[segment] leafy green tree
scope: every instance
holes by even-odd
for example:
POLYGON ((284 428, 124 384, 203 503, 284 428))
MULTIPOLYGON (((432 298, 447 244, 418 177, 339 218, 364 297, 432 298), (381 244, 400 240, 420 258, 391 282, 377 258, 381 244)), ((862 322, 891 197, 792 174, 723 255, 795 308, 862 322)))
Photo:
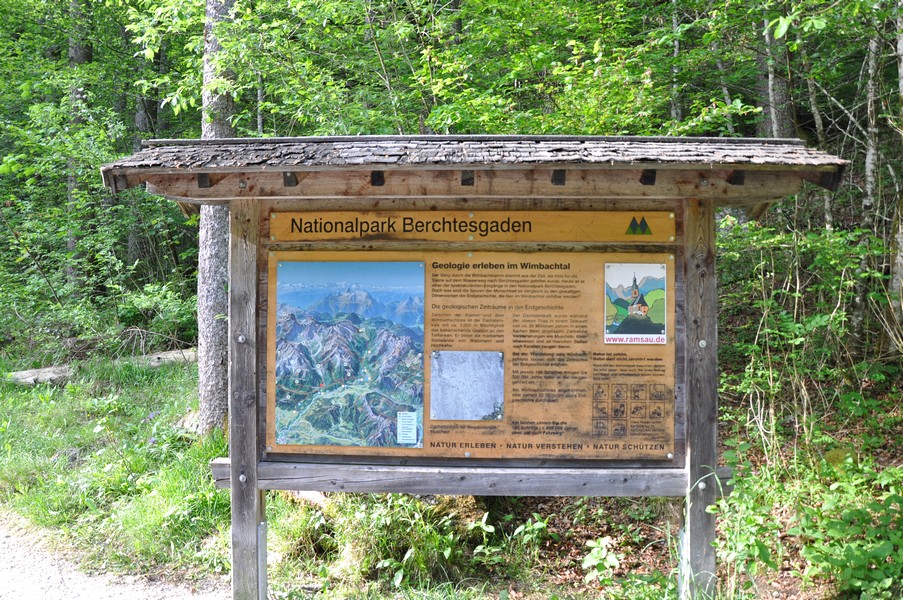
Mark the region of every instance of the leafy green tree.
MULTIPOLYGON (((536 0, 236 0, 215 32, 222 47, 215 60, 219 72, 232 74, 203 82, 205 3, 200 0, 107 0, 72 4, 37 0, 0 0, 5 19, 0 25, 0 150, 7 250, 0 250, 7 269, 34 263, 21 248, 25 243, 42 268, 15 273, 41 289, 44 298, 69 298, 64 269, 78 267, 87 287, 104 295, 106 265, 98 256, 116 257, 134 273, 142 241, 109 233, 111 208, 117 229, 142 212, 138 205, 122 207, 97 187, 96 165, 131 149, 141 137, 200 137, 204 123, 200 111, 205 92, 233 101, 226 124, 238 135, 289 135, 459 133, 510 133, 716 135, 792 134, 852 159, 851 173, 835 195, 808 191, 772 212, 771 222, 794 230, 827 226, 841 231, 863 226, 877 234, 878 256, 899 256, 899 223, 901 119, 899 9, 894 3, 786 1, 738 3, 577 0, 547 3, 536 0), (78 32, 93 51, 90 61, 69 65, 70 32, 78 32)), ((867 313, 862 335, 900 340, 901 307, 890 311, 892 327, 882 325, 878 289, 898 307, 901 258, 889 262, 890 283, 872 281, 862 304, 867 313)), ((173 228, 164 236, 182 240, 173 228)))
POLYGON ((17 354, 43 362, 45 353, 61 357, 111 339, 123 341, 147 323, 122 321, 116 313, 128 295, 162 276, 178 289, 185 277, 183 254, 187 249, 182 221, 174 217, 169 203, 152 200, 136 205, 123 198, 112 198, 97 177, 97 167, 131 149, 133 136, 126 119, 134 109, 134 82, 121 74, 138 61, 128 40, 117 23, 123 17, 116 6, 102 3, 4 2, 0 6, 5 18, 0 25, 0 73, 4 77, 0 90, 0 273, 7 275, 0 289, 0 300, 12 310, 3 312, 3 325, 17 354))

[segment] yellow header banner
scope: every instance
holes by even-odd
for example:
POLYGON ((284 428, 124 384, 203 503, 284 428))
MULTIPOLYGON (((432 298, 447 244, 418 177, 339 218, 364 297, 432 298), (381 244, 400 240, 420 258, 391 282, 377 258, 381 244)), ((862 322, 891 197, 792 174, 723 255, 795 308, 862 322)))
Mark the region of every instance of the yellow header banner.
POLYGON ((366 212, 342 211, 338 212, 272 212, 270 216, 270 236, 273 241, 285 242, 381 240, 460 242, 603 242, 634 244, 673 243, 676 239, 675 213, 660 211, 639 212, 623 211, 438 211, 366 212))

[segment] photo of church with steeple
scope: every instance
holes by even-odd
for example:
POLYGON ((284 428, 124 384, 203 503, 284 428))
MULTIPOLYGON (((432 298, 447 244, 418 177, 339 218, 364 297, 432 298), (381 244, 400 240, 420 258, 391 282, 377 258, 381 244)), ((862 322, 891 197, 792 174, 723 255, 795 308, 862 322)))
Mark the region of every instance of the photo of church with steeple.
POLYGON ((605 342, 610 343, 665 343, 667 303, 666 284, 666 265, 660 264, 608 263, 605 270, 605 342))

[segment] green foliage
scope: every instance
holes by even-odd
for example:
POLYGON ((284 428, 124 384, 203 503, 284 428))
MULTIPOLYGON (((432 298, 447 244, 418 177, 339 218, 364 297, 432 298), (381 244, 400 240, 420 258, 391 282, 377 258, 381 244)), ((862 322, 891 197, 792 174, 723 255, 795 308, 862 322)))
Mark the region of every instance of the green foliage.
MULTIPOLYGON (((513 514, 504 514, 499 525, 493 524, 489 511, 470 523, 441 503, 426 502, 417 498, 399 494, 379 495, 341 494, 332 497, 325 507, 308 505, 294 506, 277 497, 270 509, 275 513, 272 528, 276 553, 281 557, 279 570, 288 578, 298 577, 291 564, 303 565, 304 571, 318 573, 324 591, 333 588, 347 594, 348 585, 359 587, 375 581, 405 597, 405 590, 443 589, 443 582, 457 582, 471 577, 480 580, 489 575, 496 577, 517 577, 528 571, 537 559, 539 546, 546 541, 559 539, 557 534, 548 531, 548 518, 535 513, 523 523, 515 525, 513 514)), ((288 594, 292 585, 276 584, 288 594)), ((427 597, 445 597, 441 592, 427 597)))
POLYGON ((855 593, 863 598, 898 598, 903 591, 903 489, 903 468, 889 467, 880 471, 866 461, 859 465, 848 457, 842 464, 835 466, 825 462, 818 465, 825 488, 821 489, 823 501, 815 505, 802 505, 798 523, 789 533, 800 536, 804 543, 802 553, 809 563, 803 577, 832 577, 838 581, 839 592, 855 593))
POLYGON ((796 498, 771 478, 777 476, 773 472, 755 477, 750 475, 751 464, 747 461, 740 462, 752 446, 732 438, 725 443, 731 450, 725 453, 725 458, 734 469, 733 487, 730 496, 719 499, 715 509, 724 534, 718 541, 718 557, 731 573, 728 583, 732 588, 727 596, 752 588, 756 576, 766 568, 776 569, 780 563, 783 550, 781 541, 784 525, 773 517, 773 510, 781 511, 796 498))
POLYGON ((864 598, 894 598, 899 595, 903 564, 899 560, 903 544, 900 504, 903 500, 903 471, 898 467, 877 468, 870 459, 857 461, 848 451, 828 452, 822 460, 805 460, 801 456, 782 465, 754 468, 750 458, 755 448, 749 443, 729 439, 727 458, 735 470, 732 494, 719 500, 715 509, 723 533, 718 542, 718 558, 731 575, 726 579, 725 593, 729 598, 753 590, 757 581, 767 577, 768 570, 776 570, 796 552, 805 562, 794 567, 805 583, 834 579, 838 592, 854 592, 864 598))
POLYGON ((538 557, 538 551, 541 544, 547 540, 558 541, 559 537, 557 533, 550 532, 548 522, 554 515, 545 516, 534 512, 531 517, 524 523, 516 527, 511 535, 512 539, 516 540, 523 547, 529 558, 534 559, 538 557))
POLYGON ((141 337, 141 352, 192 341, 196 335, 193 313, 194 287, 190 275, 196 251, 189 246, 190 233, 173 213, 175 207, 160 200, 109 204, 101 214, 87 200, 63 207, 50 207, 33 197, 16 196, 1 207, 0 238, 10 242, 0 253, 0 275, 7 276, 0 290, 0 301, 10 309, 0 314, 0 325, 5 333, 0 340, 0 353, 18 357, 23 367, 44 366, 83 355, 85 350, 102 344, 115 350, 121 345, 136 346, 136 338, 141 337), (66 248, 76 220, 81 232, 76 251, 61 253, 58 248, 66 248))
MULTIPOLYGON (((126 328, 117 319, 117 302, 125 292, 141 289, 146 284, 166 285, 187 302, 192 294, 193 237, 173 204, 135 191, 113 199, 102 186, 97 168, 132 148, 137 132, 130 126, 142 101, 135 96, 131 76, 145 71, 144 59, 135 59, 118 23, 123 19, 121 3, 99 2, 76 12, 67 4, 30 0, 23 2, 2 2, 4 21, 0 28, 0 72, 8 83, 0 91, 0 300, 9 310, 0 312, 0 355, 16 359, 18 367, 43 366, 77 357, 117 336, 126 328), (80 43, 88 62, 69 61, 67 46, 80 43)), ((155 340, 154 346, 173 345, 169 331, 160 332, 166 341, 155 340)), ((151 320, 131 325, 149 331, 158 324, 151 320)))
POLYGON ((584 581, 597 581, 601 584, 606 585, 613 583, 613 573, 620 565, 621 557, 611 548, 613 540, 607 537, 588 541, 586 546, 591 549, 582 561, 582 568, 587 571, 584 581))
POLYGON ((183 298, 167 284, 146 284, 142 290, 126 291, 117 310, 122 326, 139 330, 146 328, 154 335, 160 336, 174 342, 195 339, 197 335, 196 313, 197 309, 195 297, 183 298))
POLYGON ((176 424, 189 407, 184 399, 194 396, 196 373, 182 366, 150 369, 125 364, 114 367, 102 365, 85 369, 63 389, 44 386, 26 389, 0 383, 0 488, 2 500, 24 512, 37 523, 70 531, 76 544, 85 546, 87 561, 110 567, 142 571, 173 565, 220 570, 227 568, 223 544, 210 543, 226 532, 229 520, 228 492, 213 488, 208 465, 212 458, 226 454, 226 442, 221 432, 208 439, 198 440, 176 424))
MULTIPOLYGON (((335 572, 344 579, 358 581, 377 577, 391 583, 395 587, 426 584, 430 581, 449 581, 454 579, 462 569, 461 534, 451 516, 438 513, 431 507, 410 496, 391 494, 390 495, 342 496, 330 515, 328 528, 337 545, 335 572)), ((319 544, 329 547, 332 543, 320 540, 319 544)))
POLYGON ((226 543, 216 544, 216 536, 225 536, 230 513, 228 491, 213 489, 209 471, 209 461, 228 452, 221 433, 209 441, 195 443, 183 448, 185 441, 173 435, 171 431, 159 431, 148 439, 147 458, 165 466, 145 470, 136 482, 135 488, 145 493, 115 503, 102 529, 114 533, 89 559, 127 568, 186 564, 193 567, 201 566, 213 572, 228 571, 228 563, 223 551, 227 549, 226 543), (211 538, 215 546, 210 548, 211 538))
MULTIPOLYGON (((741 94, 743 75, 749 77, 752 58, 749 54, 721 70, 724 85, 736 88, 737 97, 727 99, 695 74, 715 68, 710 43, 728 28, 729 11, 707 15, 687 10, 675 30, 670 7, 652 4, 639 11, 624 1, 545 3, 534 0, 463 2, 456 6, 419 0, 403 3, 381 1, 315 2, 309 0, 240 2, 217 34, 225 49, 218 59, 235 77, 214 83, 218 90, 231 94, 239 105, 234 124, 242 131, 267 135, 385 133, 534 133, 736 134, 754 127, 759 109, 741 94), (675 118, 673 109, 675 89, 688 109, 686 119, 675 118), (685 49, 679 57, 672 55, 675 41, 685 49)), ((162 94, 164 104, 177 114, 198 109, 201 2, 181 3, 169 1, 134 3, 125 13, 138 55, 156 63, 164 53, 172 69, 149 74, 138 82, 142 91, 162 94)), ((726 50, 717 57, 724 63, 734 59, 726 50)))
POLYGON ((880 241, 872 239, 868 245, 858 242, 867 237, 859 231, 784 232, 752 223, 741 225, 732 217, 726 217, 720 222, 718 244, 721 343, 720 360, 727 373, 721 383, 722 393, 750 398, 751 416, 766 444, 773 447, 779 430, 792 423, 792 434, 812 442, 819 434, 818 422, 807 418, 817 406, 829 415, 835 410, 845 413, 851 400, 862 397, 866 387, 875 392, 876 378, 893 382, 899 369, 892 363, 883 363, 876 352, 865 364, 851 342, 851 314, 857 301, 858 281, 869 280, 878 288, 872 298, 881 307, 882 273, 863 266, 873 263, 880 252, 880 241), (845 385, 826 385, 840 379, 845 385))
MULTIPOLYGON (((899 488, 899 469, 875 467, 869 456, 901 441, 895 400, 898 396, 899 366, 894 360, 884 361, 879 347, 866 348, 867 361, 854 345, 851 319, 863 280, 874 287, 868 294, 875 307, 884 307, 884 273, 870 268, 882 251, 882 242, 861 231, 790 231, 753 224, 742 225, 727 216, 719 226, 719 259, 721 312, 722 394, 729 399, 721 420, 737 436, 726 440, 724 457, 735 469, 732 495, 719 501, 717 513, 725 535, 719 540, 719 556, 730 572, 728 595, 750 593, 760 579, 800 555, 806 563, 793 566, 806 582, 835 579, 838 590, 878 598, 898 595, 891 585, 899 576, 899 545, 894 490, 899 488), (850 445, 838 446, 838 438, 850 445)), ((880 328, 880 321, 873 321, 864 328, 880 328)))

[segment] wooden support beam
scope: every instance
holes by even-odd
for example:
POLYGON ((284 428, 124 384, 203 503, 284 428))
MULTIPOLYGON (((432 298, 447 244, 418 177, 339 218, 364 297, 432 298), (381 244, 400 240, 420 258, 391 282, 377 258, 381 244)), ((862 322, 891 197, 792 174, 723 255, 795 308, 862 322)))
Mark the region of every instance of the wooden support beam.
POLYGON ((656 184, 657 174, 656 170, 652 169, 646 169, 642 171, 639 181, 641 185, 648 186, 653 186, 656 184))
POLYGON ((239 198, 283 199, 306 198, 317 199, 344 198, 558 198, 670 199, 692 197, 715 200, 720 205, 740 206, 777 199, 797 192, 801 184, 798 174, 766 171, 743 171, 743 185, 737 185, 736 170, 669 170, 665 169, 593 170, 575 168, 566 171, 559 169, 454 170, 403 170, 367 171, 361 170, 298 172, 269 171, 236 173, 211 173, 204 180, 205 186, 198 186, 204 174, 180 173, 145 175, 148 191, 186 202, 208 203, 229 202, 239 198))
POLYGON ((231 494, 232 518, 232 600, 266 600, 266 525, 264 496, 258 485, 258 430, 257 323, 257 257, 259 206, 256 200, 233 201, 230 208, 230 253, 229 262, 230 278, 229 315, 229 425, 231 494))
POLYGON ((809 171, 799 174, 801 178, 831 191, 837 191, 843 179, 844 169, 840 169, 829 171, 809 171))
POLYGON ((746 173, 741 170, 734 170, 729 176, 726 181, 731 185, 736 186, 740 186, 745 185, 745 179, 746 173))
POLYGON ((283 183, 284 187, 295 187, 298 185, 299 181, 296 173, 288 171, 290 172, 283 172, 283 183))
MULTIPOLYGON (((665 468, 656 469, 631 468, 573 468, 424 466, 374 465, 271 461, 264 460, 258 464, 258 487, 262 490, 353 492, 367 493, 376 492, 423 494, 441 493, 450 495, 575 496, 591 495, 640 497, 645 496, 684 497, 689 483, 685 469, 665 468), (493 494, 487 494, 487 483, 493 494)), ((231 467, 229 458, 218 458, 209 463, 217 488, 228 488, 231 483, 231 467)), ((731 490, 729 482, 733 474, 729 468, 722 467, 717 470, 718 484, 714 486, 718 495, 728 495, 731 490)))
POLYGON ((680 572, 680 598, 689 600, 714 598, 716 592, 715 517, 706 510, 715 502, 718 493, 717 460, 717 334, 715 258, 715 232, 714 205, 712 201, 692 199, 687 201, 684 216, 686 248, 685 255, 687 434, 687 469, 689 477, 681 551, 680 572))
MULTIPOLYGON (((688 480, 685 469, 665 468, 660 469, 493 467, 367 465, 301 462, 262 461, 257 467, 259 489, 343 492, 384 492, 422 494, 526 496, 662 496, 681 497, 687 492, 688 480)), ((229 487, 232 470, 227 459, 217 459, 210 464, 217 487, 229 487)))

